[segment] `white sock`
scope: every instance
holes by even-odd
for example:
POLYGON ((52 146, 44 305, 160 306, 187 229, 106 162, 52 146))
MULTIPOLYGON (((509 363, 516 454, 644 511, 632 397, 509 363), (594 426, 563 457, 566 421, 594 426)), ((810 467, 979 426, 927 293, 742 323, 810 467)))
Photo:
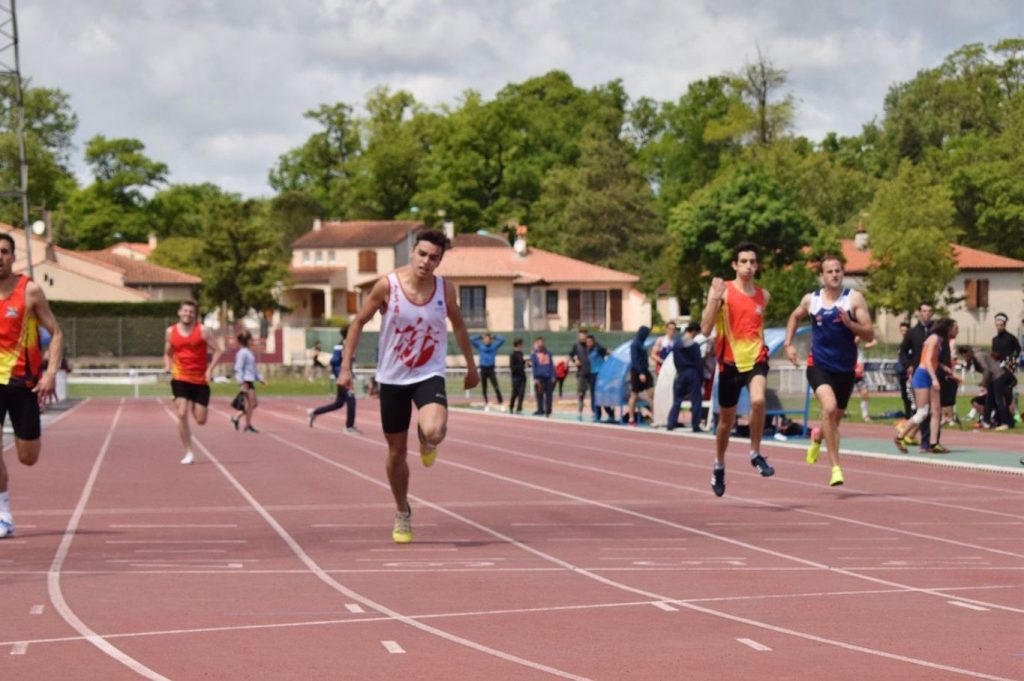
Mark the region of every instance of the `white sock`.
POLYGON ((759 456, 759 452, 755 451, 750 451, 749 456, 751 460, 758 456, 759 456))
POLYGON ((973 420, 978 416, 977 412, 973 407, 968 413, 966 417, 967 420, 973 420))
POLYGON ((10 518, 11 515, 9 501, 9 492, 5 491, 5 492, 0 493, 0 517, 10 518))
POLYGON ((868 406, 868 402, 862 400, 860 403, 860 407, 862 418, 862 420, 867 420, 869 413, 868 406))
POLYGON ((717 459, 714 465, 714 470, 724 470, 724 463, 718 462, 717 459))

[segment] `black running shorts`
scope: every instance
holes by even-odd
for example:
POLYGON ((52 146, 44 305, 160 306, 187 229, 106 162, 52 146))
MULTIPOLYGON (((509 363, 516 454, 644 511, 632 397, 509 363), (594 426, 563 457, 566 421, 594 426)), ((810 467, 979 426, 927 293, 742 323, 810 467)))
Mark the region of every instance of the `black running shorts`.
POLYGON ((197 384, 189 382, 172 379, 171 383, 172 393, 175 398, 181 398, 203 406, 208 406, 210 397, 210 388, 208 384, 197 384))
POLYGON ((845 410, 852 394, 855 382, 855 372, 832 372, 818 366, 808 366, 806 372, 807 381, 815 393, 820 386, 826 385, 831 387, 839 409, 845 410))
POLYGON ((748 386, 751 379, 755 376, 767 376, 769 367, 767 362, 759 362, 748 372, 739 372, 734 364, 725 364, 719 373, 718 401, 720 407, 725 408, 735 407, 738 403, 742 388, 748 386))
POLYGON ((444 377, 432 376, 420 382, 406 385, 379 384, 379 397, 383 432, 387 434, 403 433, 409 430, 413 404, 419 409, 429 404, 438 404, 448 407, 444 377))
POLYGON ((654 388, 654 384, 652 375, 649 371, 645 371, 640 374, 630 370, 631 391, 634 393, 639 393, 654 388), (645 376, 646 381, 641 381, 639 377, 641 375, 645 376))
POLYGON ((40 419, 40 412, 37 395, 28 387, 21 385, 0 385, 0 425, 6 419, 6 415, 9 414, 16 439, 29 441, 39 439, 41 434, 40 419))

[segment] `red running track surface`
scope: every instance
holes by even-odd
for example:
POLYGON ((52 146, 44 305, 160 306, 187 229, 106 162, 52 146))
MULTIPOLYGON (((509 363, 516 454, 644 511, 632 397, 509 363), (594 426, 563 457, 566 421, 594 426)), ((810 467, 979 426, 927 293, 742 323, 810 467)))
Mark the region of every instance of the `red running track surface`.
POLYGON ((393 506, 384 478, 384 447, 374 403, 361 403, 360 436, 342 434, 342 417, 324 416, 310 430, 301 399, 266 398, 255 415, 259 435, 237 433, 215 404, 209 424, 198 429, 197 464, 185 466, 167 400, 88 400, 46 427, 41 463, 29 470, 6 452, 17 535, 0 542, 0 679, 572 679, 889 679, 1024 679, 1024 477, 853 457, 845 461, 846 486, 827 488, 828 467, 806 465, 799 450, 763 447, 778 473, 764 480, 748 464, 743 441, 729 449, 726 497, 710 492, 711 439, 454 411, 437 465, 427 471, 411 455, 415 542, 401 547, 389 541, 393 506))

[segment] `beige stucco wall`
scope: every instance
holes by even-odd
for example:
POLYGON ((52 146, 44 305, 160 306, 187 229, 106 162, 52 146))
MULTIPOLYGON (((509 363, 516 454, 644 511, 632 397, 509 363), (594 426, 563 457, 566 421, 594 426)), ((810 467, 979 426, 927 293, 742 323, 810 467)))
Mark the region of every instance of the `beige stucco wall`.
POLYGON ((188 285, 169 285, 158 285, 136 286, 135 288, 149 295, 149 299, 155 301, 179 301, 194 298, 193 287, 188 285))
POLYGON ((69 270, 56 267, 49 260, 35 265, 34 278, 42 288, 48 299, 53 300, 83 301, 96 302, 104 301, 115 302, 138 302, 150 299, 144 292, 111 284, 69 270))
POLYGON ((395 268, 395 247, 388 246, 373 248, 312 248, 294 249, 292 256, 292 267, 345 267, 348 276, 347 284, 350 288, 354 288, 365 282, 374 280, 395 268), (374 250, 377 255, 377 271, 370 273, 360 273, 358 254, 365 250, 374 250), (315 259, 320 252, 320 260, 315 259))

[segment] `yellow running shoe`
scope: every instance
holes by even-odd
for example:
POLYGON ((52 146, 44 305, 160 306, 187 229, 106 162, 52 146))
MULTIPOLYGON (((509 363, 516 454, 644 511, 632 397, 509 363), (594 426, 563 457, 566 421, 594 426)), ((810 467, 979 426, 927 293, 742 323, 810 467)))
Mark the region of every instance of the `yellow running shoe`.
POLYGON ((413 539, 411 523, 411 507, 406 513, 396 513, 394 523, 392 535, 393 541, 397 544, 409 544, 413 539))
POLYGON ((831 476, 829 484, 831 486, 838 486, 844 484, 844 479, 843 474, 839 466, 833 466, 831 470, 831 476))
POLYGON ((423 441, 420 445, 420 454, 422 463, 424 467, 429 467, 433 465, 437 456, 437 447, 430 445, 423 441))
POLYGON ((819 457, 821 446, 821 439, 820 429, 816 427, 811 432, 811 438, 812 442, 806 453, 806 460, 808 464, 815 464, 819 457))

